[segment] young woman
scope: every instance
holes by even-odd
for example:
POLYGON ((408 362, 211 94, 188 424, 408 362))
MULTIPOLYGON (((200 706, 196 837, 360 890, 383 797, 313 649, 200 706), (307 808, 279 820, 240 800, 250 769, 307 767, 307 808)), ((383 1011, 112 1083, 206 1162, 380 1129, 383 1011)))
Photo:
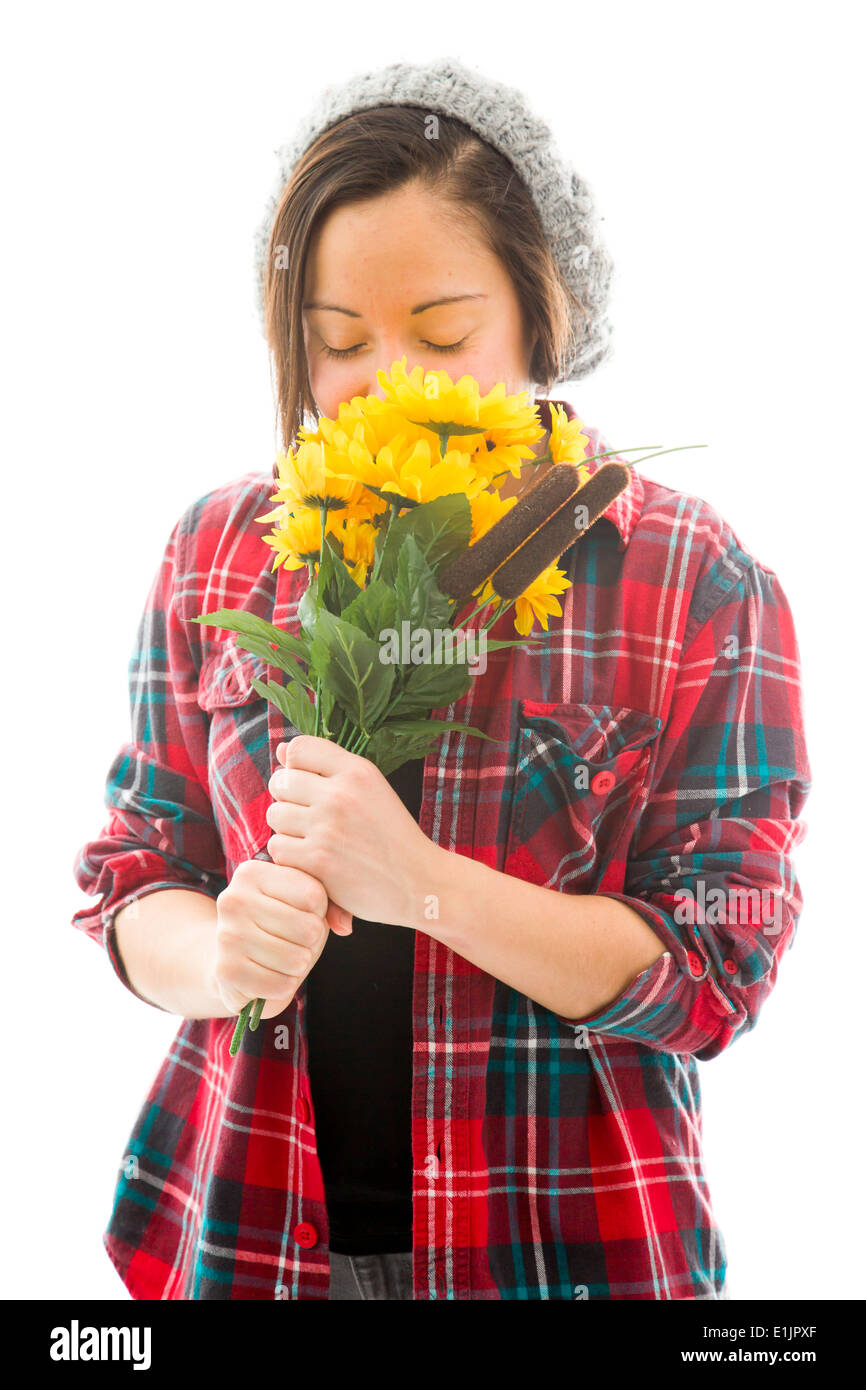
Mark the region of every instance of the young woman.
MULTIPOLYGON (((102 900, 73 921, 105 947, 117 975, 138 998, 184 1018, 128 1142, 104 1244, 135 1299, 724 1299, 727 1257, 703 1171, 698 1068, 753 1026, 794 934, 801 901, 790 859, 808 786, 796 640, 782 587, 711 507, 633 472, 630 485, 559 561, 571 582, 539 645, 495 651, 463 700, 431 714, 480 726, 495 742, 453 734, 387 778, 365 758, 287 727, 250 681, 270 673, 224 630, 189 621, 223 607, 244 608, 294 632, 308 572, 277 569, 256 520, 268 511, 276 474, 252 471, 197 500, 174 525, 141 620, 131 678, 132 734, 108 773, 109 823, 79 854, 76 879, 102 900), (231 1059, 228 1049, 238 1011, 253 997, 267 999, 262 1022, 231 1059)), ((378 389, 376 371, 399 361, 533 394, 549 431, 551 388, 589 373, 608 352, 606 300, 610 270, 587 189, 517 94, 446 60, 423 68, 395 65, 331 91, 284 154, 280 183, 258 242, 262 318, 274 361, 283 448, 311 416, 378 389)), ((499 494, 517 496, 534 478, 529 466, 499 494)), ((587 425, 588 456, 611 447, 587 425)), ((507 617, 490 635, 514 636, 507 617)))

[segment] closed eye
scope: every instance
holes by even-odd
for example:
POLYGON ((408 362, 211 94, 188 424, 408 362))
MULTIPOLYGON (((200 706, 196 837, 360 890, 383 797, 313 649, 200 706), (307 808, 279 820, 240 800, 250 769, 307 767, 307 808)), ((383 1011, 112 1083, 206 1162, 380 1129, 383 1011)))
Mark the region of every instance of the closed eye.
MULTIPOLYGON (((346 349, 335 349, 323 343, 323 350, 327 356, 337 359, 344 359, 352 357, 362 350, 366 345, 362 343, 346 349)), ((443 345, 422 341, 422 346, 433 351, 447 354, 458 351, 466 341, 466 337, 453 344, 443 345)))

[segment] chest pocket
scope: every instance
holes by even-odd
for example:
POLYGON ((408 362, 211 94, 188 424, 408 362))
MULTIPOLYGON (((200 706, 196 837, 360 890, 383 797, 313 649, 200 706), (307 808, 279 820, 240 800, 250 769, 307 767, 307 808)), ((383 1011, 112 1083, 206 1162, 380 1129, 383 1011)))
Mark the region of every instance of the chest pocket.
POLYGON ((273 677, 272 669, 257 657, 239 647, 232 638, 202 663, 197 686, 197 704, 209 717, 207 774, 210 798, 226 856, 233 866, 254 855, 272 833, 263 817, 271 799, 266 787, 271 775, 268 724, 268 702, 251 686, 253 677, 265 681, 273 677))
POLYGON ((624 878, 624 856, 644 802, 641 793, 662 720, 630 708, 574 703, 550 703, 521 699, 515 759, 515 775, 506 847, 505 872, 550 888, 571 892, 597 891, 602 883, 611 891, 618 891, 624 878))
POLYGON ((203 662, 198 678, 197 701, 202 710, 209 712, 221 707, 234 707, 261 698, 251 684, 252 678, 268 679, 269 669, 263 661, 244 650, 232 640, 219 648, 203 662))

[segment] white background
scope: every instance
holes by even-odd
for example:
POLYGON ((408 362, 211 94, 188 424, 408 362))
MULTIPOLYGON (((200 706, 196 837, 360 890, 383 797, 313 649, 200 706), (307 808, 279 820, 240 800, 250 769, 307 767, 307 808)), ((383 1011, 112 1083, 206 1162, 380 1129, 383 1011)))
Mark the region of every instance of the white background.
POLYGON ((100 952, 68 923, 86 900, 71 878, 74 855, 102 827, 104 776, 128 729, 126 668, 140 611, 171 526, 193 499, 249 469, 270 469, 276 442, 269 363, 254 311, 253 236, 276 176, 275 152, 326 85, 392 61, 450 56, 523 90, 595 193, 617 269, 612 309, 616 354, 597 374, 560 392, 615 445, 705 443, 710 447, 653 460, 651 477, 709 500, 760 562, 776 572, 793 608, 805 673, 806 729, 815 783, 797 863, 806 902, 796 938, 754 1032, 702 1067, 706 1167, 714 1207, 728 1247, 731 1298, 863 1298, 863 948, 861 715, 863 687, 860 594, 863 573, 862 134, 855 4, 566 3, 542 8, 368 3, 342 16, 320 6, 151 3, 145 6, 31 4, 6 13, 2 56, 4 385, 6 706, 4 1228, 3 1297, 128 1298, 100 1243, 127 1137, 179 1023, 127 994, 100 952))

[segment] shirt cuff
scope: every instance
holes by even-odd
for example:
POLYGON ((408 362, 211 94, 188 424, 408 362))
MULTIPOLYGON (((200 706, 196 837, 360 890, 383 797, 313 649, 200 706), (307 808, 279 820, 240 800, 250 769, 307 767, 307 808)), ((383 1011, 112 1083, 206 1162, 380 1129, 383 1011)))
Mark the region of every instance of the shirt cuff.
MULTIPOLYGON (((179 883, 177 879, 151 882, 127 893, 113 902, 109 908, 102 909, 97 905, 76 916, 76 926, 84 916, 91 915, 95 918, 94 925, 101 922, 101 941, 113 970, 129 992, 142 1002, 163 1012, 170 1012, 139 993, 133 986, 126 971, 117 942, 115 918, 122 908, 157 890, 168 889, 201 892, 215 901, 215 896, 204 887, 186 883, 179 883)), ((92 927, 88 933, 95 940, 99 939, 92 927)))
POLYGON ((703 1037, 718 1029, 722 1018, 734 1032, 744 1022, 745 1014, 735 1006, 720 987, 716 968, 698 932, 689 940, 688 927, 680 928, 669 911, 648 900, 618 893, 603 894, 626 905, 643 917, 664 946, 664 953, 632 980, 615 999, 601 1009, 579 1019, 556 1015, 559 1020, 572 1028, 624 1036, 658 1050, 689 1051, 694 1044, 696 1030, 703 1037))

